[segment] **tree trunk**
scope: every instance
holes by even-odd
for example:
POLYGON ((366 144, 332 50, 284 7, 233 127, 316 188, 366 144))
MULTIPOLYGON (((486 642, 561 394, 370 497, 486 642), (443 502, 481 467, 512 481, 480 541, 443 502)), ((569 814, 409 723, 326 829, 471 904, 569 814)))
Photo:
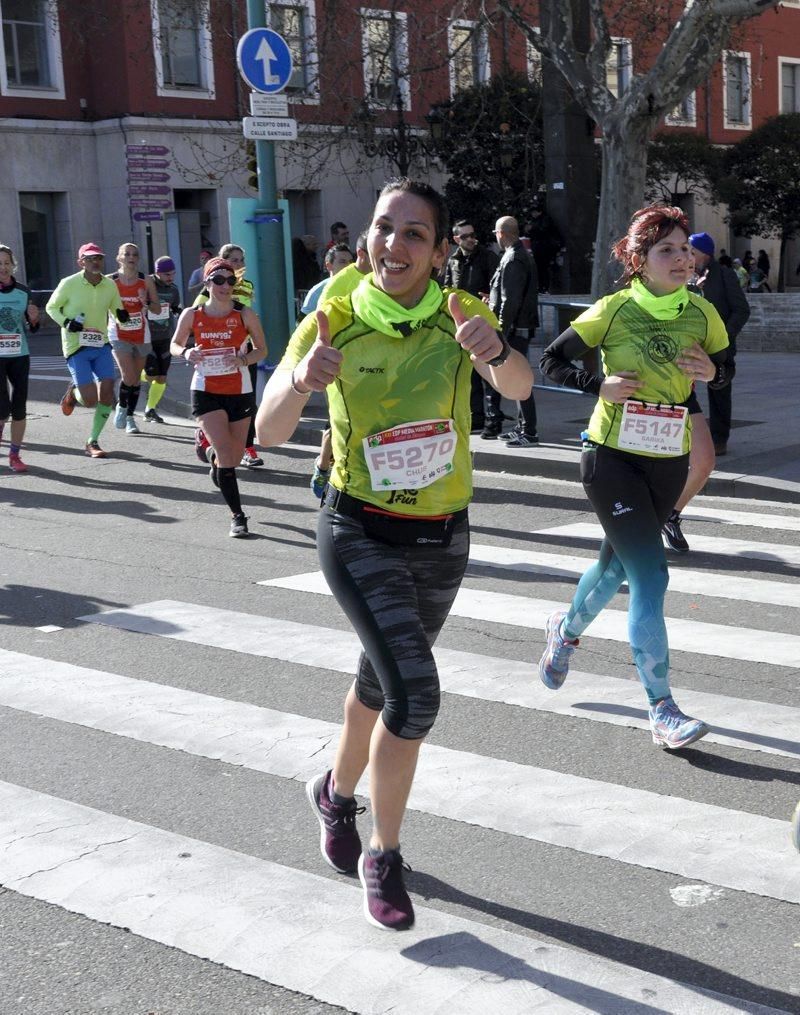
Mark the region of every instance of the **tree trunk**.
POLYGON ((656 124, 645 117, 630 118, 627 122, 621 117, 610 117, 610 122, 603 124, 602 152, 602 179, 592 279, 592 297, 596 299, 612 290, 622 268, 611 256, 611 249, 614 243, 626 233, 632 215, 642 205, 646 179, 647 143, 656 124))

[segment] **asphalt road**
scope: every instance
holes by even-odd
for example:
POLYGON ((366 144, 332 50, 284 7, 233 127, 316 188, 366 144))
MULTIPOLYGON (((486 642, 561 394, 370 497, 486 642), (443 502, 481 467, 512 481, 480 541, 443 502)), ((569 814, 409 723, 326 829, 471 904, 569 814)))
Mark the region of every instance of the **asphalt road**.
MULTIPOLYGON (((456 766, 465 755, 477 758, 474 781, 489 772, 488 819, 452 812, 453 801, 422 802, 407 816, 402 846, 421 927, 436 912, 479 935, 505 931, 532 952, 556 949, 547 984, 564 1008, 536 1000, 547 1011, 719 1011, 699 992, 686 1007, 645 1006, 553 985, 552 972, 566 958, 620 965, 628 982, 652 975, 740 1000, 730 1011, 758 1004, 800 1013, 797 855, 788 847, 748 859, 749 838, 714 880, 705 866, 682 870, 682 837, 698 836, 695 821, 722 808, 733 840, 752 821, 757 835, 787 821, 800 795, 800 739, 772 725, 770 711, 792 723, 800 658, 790 638, 777 664, 770 646, 798 631, 799 601, 763 602, 732 587, 739 577, 797 590, 800 506, 700 498, 694 506, 741 514, 743 524, 712 517, 687 524, 687 535, 738 541, 690 553, 675 569, 690 572, 688 591, 668 592, 667 615, 690 623, 672 654, 674 686, 709 698, 734 742, 708 740, 676 755, 655 748, 641 723, 644 704, 624 639, 585 636, 573 666, 611 682, 610 698, 569 697, 570 713, 453 685, 428 743, 443 750, 454 799, 470 792, 456 766), (596 804, 575 827, 544 815, 538 828, 535 785, 590 785, 596 804), (642 807, 653 805, 650 840, 614 859, 609 842, 642 807), (746 888, 747 867, 772 867, 764 889, 746 888), (741 631, 755 633, 730 655, 725 638, 741 631), (760 559, 743 556, 756 543, 772 547, 760 559), (634 794, 617 804, 610 799, 618 786, 634 794), (620 705, 620 686, 634 705, 620 705)), ((258 862, 257 871, 299 872, 324 893, 353 883, 329 870, 319 858, 317 826, 305 800, 302 778, 209 753, 190 734, 179 748, 134 731, 108 714, 70 713, 70 676, 55 689, 62 704, 39 704, 37 687, 60 674, 57 663, 127 678, 127 702, 164 687, 231 703, 337 725, 350 675, 334 660, 334 632, 350 630, 333 599, 320 593, 257 583, 317 572, 314 538, 316 503, 308 488, 312 449, 287 448, 265 454, 266 467, 239 475, 252 538, 230 540, 227 511, 194 454, 188 424, 143 425, 139 438, 107 429, 100 441, 111 457, 97 462, 82 455, 90 414, 80 410, 66 420, 55 405, 63 385, 45 380, 34 384, 26 454, 30 475, 12 476, 0 450, 0 651, 22 655, 32 698, 26 705, 0 691, 0 783, 31 792, 12 799, 37 802, 39 794, 217 848, 220 856, 258 862), (175 605, 155 609, 150 634, 129 629, 142 603, 195 604, 196 634, 180 638, 175 605), (285 623, 288 634, 253 645, 264 618, 285 623), (108 610, 121 611, 117 628, 80 619, 108 610)), ((58 903, 34 878, 6 879, 0 853, 0 1012, 4 1015, 221 1015, 392 1010, 392 988, 346 953, 325 976, 298 969, 287 979, 250 975, 171 943, 155 914, 147 927, 87 915, 106 885, 106 870, 94 871, 89 902, 85 883, 58 903)), ((569 602, 576 579, 546 565, 540 570, 502 564, 535 553, 591 556, 594 540, 547 530, 595 521, 578 484, 478 473, 471 517, 474 562, 467 573, 465 607, 446 624, 438 647, 483 658, 498 680, 529 663, 531 688, 544 642, 537 602, 569 602)), ((109 863, 116 894, 144 892, 147 870, 109 863)), ((306 931, 326 916, 297 895, 306 931)), ((697 857, 733 844, 700 835, 697 857)), ((375 932, 383 949, 406 948, 406 940, 375 932)), ((28 803, 11 817, 31 836, 28 803)), ((239 935, 257 950, 257 930, 244 924, 239 935)), ((451 998, 443 1012, 473 1011, 451 998)), ((321 768, 333 754, 329 745, 315 763, 321 768)), ((612 606, 625 611, 624 592, 612 606)), ((321 950, 320 969, 333 960, 321 950)))

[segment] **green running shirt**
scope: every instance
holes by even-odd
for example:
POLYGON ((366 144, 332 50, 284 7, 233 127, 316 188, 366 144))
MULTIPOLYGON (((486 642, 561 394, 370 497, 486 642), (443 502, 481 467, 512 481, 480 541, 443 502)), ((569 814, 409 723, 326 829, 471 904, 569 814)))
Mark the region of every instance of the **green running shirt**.
MULTIPOLYGON (((600 348, 604 376, 627 371, 635 372, 643 384, 635 396, 635 401, 676 405, 684 403, 692 391, 692 382, 675 364, 676 357, 696 341, 709 356, 729 345, 726 329, 715 307, 702 297, 688 291, 688 303, 674 320, 657 320, 640 307, 632 298, 629 288, 600 299, 570 324, 587 346, 600 348)), ((599 398, 588 425, 589 438, 599 444, 617 449, 623 406, 599 398)), ((687 423, 683 452, 689 451, 691 426, 687 423)), ((630 453, 654 457, 660 455, 624 449, 630 453)))
MULTIPOLYGON (((444 290, 439 310, 408 337, 390 336, 372 330, 355 316, 349 295, 323 302, 331 327, 332 345, 344 353, 339 377, 327 389, 331 423, 334 462, 331 485, 360 500, 400 514, 427 516, 450 513, 466 507, 472 496, 472 469, 469 440, 471 422, 470 399, 472 364, 469 356, 454 339, 455 324, 446 307, 450 290, 444 290), (399 425, 434 420, 454 420, 456 441, 451 470, 421 489, 373 490, 362 439, 399 425)), ((316 315, 309 315, 298 326, 277 369, 289 372, 303 359, 317 338, 316 315)), ((497 319, 480 300, 463 291, 457 291, 466 316, 480 315, 498 329, 497 319)))

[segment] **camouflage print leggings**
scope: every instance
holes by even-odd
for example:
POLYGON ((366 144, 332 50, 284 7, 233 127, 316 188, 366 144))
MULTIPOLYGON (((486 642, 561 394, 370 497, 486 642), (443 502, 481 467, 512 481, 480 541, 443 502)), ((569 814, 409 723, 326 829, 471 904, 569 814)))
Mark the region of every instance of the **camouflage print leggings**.
POLYGON ((440 699, 439 678, 431 649, 448 615, 463 578, 469 556, 469 526, 466 518, 456 525, 449 548, 393 546, 367 536, 359 520, 322 508, 318 528, 318 550, 322 569, 331 590, 359 636, 363 647, 356 675, 355 690, 358 700, 370 709, 380 711, 387 730, 404 739, 422 739, 431 728, 438 712, 440 699))

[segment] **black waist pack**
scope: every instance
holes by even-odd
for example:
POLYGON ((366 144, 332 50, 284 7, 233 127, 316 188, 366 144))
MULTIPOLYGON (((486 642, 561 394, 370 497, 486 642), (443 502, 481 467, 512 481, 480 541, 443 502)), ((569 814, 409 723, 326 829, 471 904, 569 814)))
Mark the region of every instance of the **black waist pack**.
POLYGON ((421 518, 392 514, 367 506, 362 509, 360 518, 366 534, 373 538, 391 545, 406 546, 430 546, 446 548, 450 545, 457 517, 453 514, 435 518, 421 518))

